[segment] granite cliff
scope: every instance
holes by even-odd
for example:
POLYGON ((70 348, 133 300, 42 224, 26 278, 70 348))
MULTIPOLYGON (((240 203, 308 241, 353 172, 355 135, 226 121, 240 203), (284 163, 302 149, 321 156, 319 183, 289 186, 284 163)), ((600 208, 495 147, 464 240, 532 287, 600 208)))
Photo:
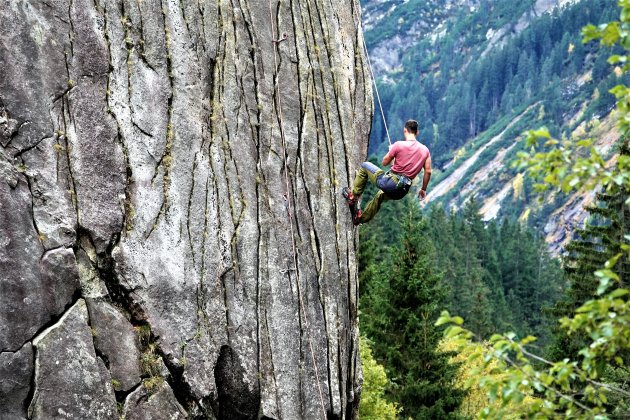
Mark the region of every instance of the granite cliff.
POLYGON ((358 358, 356 238, 347 209, 338 192, 366 152, 372 112, 372 101, 357 22, 358 2, 312 0, 293 2, 138 0, 9 0, 0 9, 0 384, 0 419, 91 418, 95 419, 206 418, 245 419, 356 418, 360 387, 360 370, 358 358))

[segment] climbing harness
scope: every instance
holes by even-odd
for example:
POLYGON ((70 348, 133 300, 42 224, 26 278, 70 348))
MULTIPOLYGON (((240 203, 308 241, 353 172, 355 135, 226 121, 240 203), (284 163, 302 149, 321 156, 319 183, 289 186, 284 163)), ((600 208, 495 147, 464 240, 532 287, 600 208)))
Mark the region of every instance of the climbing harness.
POLYGON ((398 176, 399 179, 396 186, 399 189, 406 189, 408 190, 412 184, 412 180, 408 177, 402 174, 399 174, 391 170, 387 172, 389 172, 393 174, 398 176))
POLYGON ((386 193, 389 198, 393 200, 398 200, 403 198, 408 192, 411 186, 411 180, 407 177, 401 174, 396 173, 390 170, 377 177, 376 184, 379 189, 386 193))
POLYGON ((274 72, 273 76, 275 103, 275 107, 277 111, 283 153, 284 165, 284 177, 286 190, 284 197, 287 207, 292 242, 293 260, 294 265, 293 270, 287 270, 290 279, 290 271, 294 271, 296 276, 298 297, 307 336, 319 394, 323 419, 327 418, 325 406, 318 369, 312 343, 312 337, 310 331, 310 324, 306 312, 300 286, 300 277, 298 269, 297 250, 293 222, 291 200, 289 196, 290 186, 288 174, 289 169, 287 160, 286 143, 280 96, 280 90, 278 80, 278 44, 288 39, 287 33, 283 33, 281 38, 277 39, 274 38, 275 34, 274 19, 272 5, 272 0, 269 0, 269 6, 271 26, 271 36, 274 52, 274 72))
MULTIPOLYGON (((371 162, 364 162, 360 165, 362 169, 373 174, 376 178, 376 186, 386 194, 389 199, 398 200, 404 197, 408 192, 413 181, 405 175, 395 172, 391 169, 385 172, 371 162)), ((342 189, 342 195, 346 196, 349 194, 342 189)), ((350 190, 346 187, 349 192, 350 190)))
POLYGON ((375 90, 376 96, 380 111, 386 133, 390 147, 392 143, 382 105, 376 81, 374 74, 372 65, 364 35, 364 33, 361 16, 359 12, 359 1, 357 1, 354 6, 355 12, 358 28, 362 32, 358 34, 361 38, 364 51, 367 61, 370 77, 375 90))

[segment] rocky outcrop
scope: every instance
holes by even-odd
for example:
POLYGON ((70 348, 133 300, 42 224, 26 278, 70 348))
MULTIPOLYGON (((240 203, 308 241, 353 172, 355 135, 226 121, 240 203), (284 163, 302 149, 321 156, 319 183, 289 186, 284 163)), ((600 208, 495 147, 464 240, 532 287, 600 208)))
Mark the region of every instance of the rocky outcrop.
POLYGON ((134 329, 119 309, 103 301, 88 302, 88 308, 90 316, 95 349, 108 364, 115 391, 129 391, 140 383, 141 371, 141 360, 140 341, 134 329))
POLYGON ((31 380, 34 368, 33 361, 33 351, 31 343, 27 343, 24 347, 15 353, 9 352, 0 353, 0 377, 3 379, 0 382, 0 413, 2 413, 2 418, 8 420, 21 419, 26 416, 30 393, 31 385, 31 380))
POLYGON ((29 409, 29 417, 36 419, 63 418, 81 418, 114 419, 118 417, 111 377, 102 359, 97 356, 94 349, 91 332, 88 322, 88 313, 84 300, 79 300, 57 323, 45 331, 33 341, 36 352, 35 364, 34 393, 29 409))
POLYGON ((80 0, 28 1, 9 0, 0 10, 0 218, 0 372, 10 372, 14 384, 0 387, 0 409, 18 418, 119 418, 154 418, 158 412, 169 418, 355 418, 360 378, 358 357, 356 236, 338 187, 348 183, 366 150, 373 107, 354 2, 305 2, 80 0))
POLYGON ((64 248, 57 248, 46 252, 37 223, 33 216, 31 192, 29 180, 21 171, 20 163, 14 164, 4 155, 0 153, 0 258, 1 278, 0 287, 0 352, 17 351, 49 322, 60 315, 72 302, 73 296, 79 287, 78 276, 72 250, 64 248))
POLYGON ((125 420, 150 420, 158 418, 172 420, 183 419, 187 419, 187 414, 183 408, 177 401, 173 392, 166 382, 163 382, 159 385, 157 390, 150 394, 144 386, 139 388, 127 397, 123 411, 123 416, 125 420))

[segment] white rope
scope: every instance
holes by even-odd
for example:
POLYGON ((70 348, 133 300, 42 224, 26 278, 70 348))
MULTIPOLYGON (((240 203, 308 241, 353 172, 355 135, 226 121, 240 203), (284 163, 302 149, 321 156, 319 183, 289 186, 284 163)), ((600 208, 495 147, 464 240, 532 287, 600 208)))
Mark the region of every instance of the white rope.
MULTIPOLYGON (((278 115, 283 152, 284 164, 284 175, 286 188, 286 192, 285 196, 288 208, 288 215, 290 222, 290 231, 292 240, 293 260, 296 275, 298 296, 307 336, 319 394, 323 419, 327 419, 324 400, 319 377, 319 373, 312 344, 312 338, 310 332, 310 327, 303 300, 300 285, 300 278, 298 268, 297 253, 293 222, 288 173, 288 166, 286 148, 286 142, 282 112, 278 79, 278 62, 277 58, 278 48, 278 43, 287 39, 287 33, 283 34, 282 38, 274 39, 275 33, 272 0, 269 0, 269 5, 271 25, 271 32, 272 42, 274 46, 274 81, 275 103, 278 115)), ((289 279, 291 278, 289 269, 289 279)))
POLYGON ((389 132, 380 97, 370 58, 368 49, 365 40, 363 28, 361 15, 359 11, 360 6, 358 0, 357 0, 355 8, 356 16, 358 22, 358 26, 361 31, 360 35, 362 39, 362 43, 367 60, 371 80, 375 90, 377 100, 385 129, 389 144, 390 145, 392 144, 391 139, 389 132))

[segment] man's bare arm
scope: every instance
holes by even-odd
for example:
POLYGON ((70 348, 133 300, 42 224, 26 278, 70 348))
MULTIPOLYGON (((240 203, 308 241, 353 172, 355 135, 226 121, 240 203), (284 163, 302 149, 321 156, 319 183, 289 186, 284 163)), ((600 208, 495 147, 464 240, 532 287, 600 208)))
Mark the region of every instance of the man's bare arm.
POLYGON ((387 166, 388 165, 392 162, 394 158, 391 156, 390 156, 389 152, 383 157, 382 164, 383 166, 387 166))
POLYGON ((431 157, 429 156, 425 162, 423 169, 424 169, 422 188, 418 193, 418 197, 422 199, 426 198, 426 190, 430 180, 431 176, 432 169, 431 168, 431 157))

